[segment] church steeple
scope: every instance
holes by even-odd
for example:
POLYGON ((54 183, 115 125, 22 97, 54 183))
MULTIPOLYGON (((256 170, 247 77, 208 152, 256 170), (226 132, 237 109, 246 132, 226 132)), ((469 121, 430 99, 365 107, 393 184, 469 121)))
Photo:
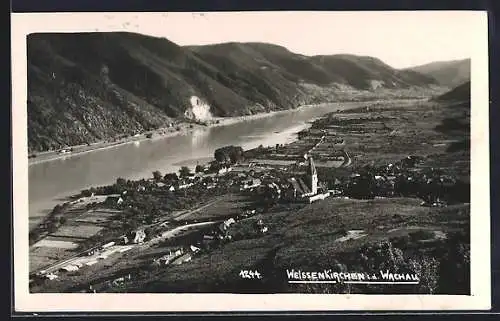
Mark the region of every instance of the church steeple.
POLYGON ((312 157, 309 157, 309 163, 311 179, 311 191, 312 195, 316 195, 318 192, 317 188, 318 186, 318 181, 316 168, 312 157))

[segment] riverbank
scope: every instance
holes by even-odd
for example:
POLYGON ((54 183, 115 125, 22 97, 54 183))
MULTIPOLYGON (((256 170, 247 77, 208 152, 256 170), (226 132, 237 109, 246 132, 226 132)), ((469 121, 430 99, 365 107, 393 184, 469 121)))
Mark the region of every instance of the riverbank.
POLYGON ((114 141, 107 140, 93 143, 89 145, 84 145, 70 146, 65 150, 71 150, 71 152, 63 153, 59 151, 51 151, 38 153, 35 157, 29 159, 29 165, 34 165, 44 162, 76 156, 81 154, 105 149, 115 147, 126 144, 135 143, 139 143, 143 141, 188 134, 196 130, 205 130, 214 127, 218 127, 232 125, 237 123, 270 117, 293 111, 298 111, 302 109, 317 106, 327 105, 328 103, 323 104, 298 106, 296 109, 290 110, 273 111, 266 113, 262 113, 250 115, 231 117, 215 117, 203 124, 184 122, 174 125, 176 126, 159 128, 155 130, 124 138, 114 141))

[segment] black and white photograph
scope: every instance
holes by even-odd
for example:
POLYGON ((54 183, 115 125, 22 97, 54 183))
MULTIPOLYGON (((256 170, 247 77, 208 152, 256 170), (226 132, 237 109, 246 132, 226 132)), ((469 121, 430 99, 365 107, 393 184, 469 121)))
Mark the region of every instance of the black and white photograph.
POLYGON ((215 301, 213 308, 235 300, 233 307, 270 307, 282 295, 295 295, 282 307, 348 309, 434 309, 489 308, 489 202, 487 17, 484 12, 463 11, 381 12, 205 12, 13 14, 13 107, 15 280, 21 303, 49 309, 64 301, 65 308, 91 309, 89 301, 106 310, 106 294, 133 294, 133 300, 113 295, 109 309, 137 309, 139 302, 151 306, 155 296, 167 294, 176 299, 158 299, 163 309, 186 310, 215 301), (191 294, 182 308, 178 294, 191 294), (68 293, 81 295, 83 300, 63 297, 68 293))

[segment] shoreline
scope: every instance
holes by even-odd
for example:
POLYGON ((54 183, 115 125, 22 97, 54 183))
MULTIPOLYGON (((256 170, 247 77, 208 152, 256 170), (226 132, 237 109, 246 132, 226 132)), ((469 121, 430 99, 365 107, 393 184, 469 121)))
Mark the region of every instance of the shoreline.
MULTIPOLYGON (((194 123, 183 122, 178 124, 174 127, 165 127, 142 133, 137 136, 133 136, 110 142, 105 140, 96 142, 89 145, 80 145, 70 146, 66 149, 73 149, 73 151, 66 154, 60 154, 59 151, 48 151, 37 153, 35 158, 28 158, 28 166, 30 166, 52 161, 68 158, 87 153, 116 147, 127 144, 170 137, 187 134, 198 129, 206 130, 215 127, 227 126, 236 124, 242 122, 265 118, 285 113, 293 112, 302 110, 306 108, 312 108, 330 104, 347 103, 360 103, 373 104, 387 100, 379 100, 359 101, 341 101, 302 105, 292 109, 280 110, 254 114, 230 117, 213 117, 208 125, 202 125, 194 123), (151 138, 147 137, 148 133, 152 134, 151 138), (181 128, 177 131, 175 128, 181 128)), ((419 100, 418 98, 401 98, 393 101, 400 101, 419 100)))
POLYGON ((147 132, 139 134, 139 136, 133 136, 122 139, 119 141, 110 142, 102 141, 93 143, 90 145, 82 145, 70 146, 66 149, 73 149, 73 151, 66 154, 61 154, 57 151, 48 151, 37 154, 36 158, 29 158, 29 166, 52 161, 71 157, 100 150, 103 150, 127 144, 146 141, 147 140, 153 140, 187 134, 196 130, 206 130, 215 127, 227 126, 236 124, 242 122, 270 117, 275 115, 292 111, 297 111, 304 108, 318 106, 323 104, 309 105, 300 106, 294 109, 282 110, 256 114, 231 117, 215 117, 211 119, 209 124, 203 125, 185 122, 176 125, 181 129, 179 131, 172 128, 160 128, 147 132), (145 137, 149 133, 153 134, 151 138, 145 137))

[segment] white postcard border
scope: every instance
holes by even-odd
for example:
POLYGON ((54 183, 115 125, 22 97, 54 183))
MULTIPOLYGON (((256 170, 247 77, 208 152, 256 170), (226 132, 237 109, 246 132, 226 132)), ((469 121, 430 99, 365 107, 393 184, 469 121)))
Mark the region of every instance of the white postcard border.
MULTIPOLYGON (((11 15, 12 63, 12 92, 13 210, 14 244, 14 306, 16 312, 88 312, 193 311, 257 311, 370 310, 485 310, 491 307, 490 235, 489 178, 488 47, 487 12, 470 12, 470 26, 477 34, 471 59, 471 214, 471 296, 447 295, 347 295, 303 294, 267 294, 263 295, 243 294, 99 294, 29 294, 28 285, 28 170, 27 137, 27 85, 26 36, 31 33, 48 32, 124 31, 110 25, 105 16, 112 16, 114 20, 125 23, 138 15, 151 15, 152 19, 162 13, 48 13, 26 14, 15 13, 11 15)), ((283 15, 280 24, 293 23, 293 17, 283 15)), ((191 15, 191 13, 168 13, 172 15, 191 15)), ((252 14, 248 13, 224 13, 229 14, 252 14)), ((315 14, 302 11, 300 14, 315 14)))

